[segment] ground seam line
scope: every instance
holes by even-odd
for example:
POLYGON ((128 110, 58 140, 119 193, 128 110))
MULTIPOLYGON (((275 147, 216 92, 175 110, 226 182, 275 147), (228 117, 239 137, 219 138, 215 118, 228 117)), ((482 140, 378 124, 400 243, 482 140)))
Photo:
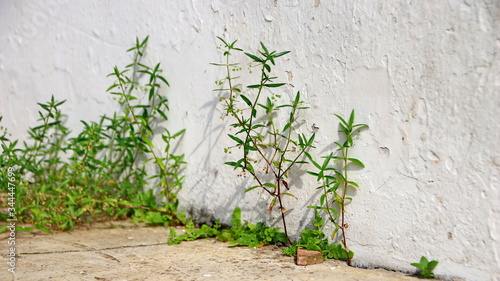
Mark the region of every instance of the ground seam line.
POLYGON ((134 245, 129 245, 110 247, 98 249, 94 248, 90 249, 74 250, 63 250, 59 251, 39 252, 23 252, 19 254, 21 255, 29 255, 46 254, 61 253, 82 252, 96 252, 100 251, 117 249, 130 248, 146 247, 153 246, 162 245, 166 245, 169 243, 165 242, 162 242, 162 243, 134 245))

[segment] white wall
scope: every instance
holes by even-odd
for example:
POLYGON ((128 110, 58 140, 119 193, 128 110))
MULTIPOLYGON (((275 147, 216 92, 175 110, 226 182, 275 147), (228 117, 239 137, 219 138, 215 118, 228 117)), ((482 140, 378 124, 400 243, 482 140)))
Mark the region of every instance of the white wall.
MULTIPOLYGON (((332 142, 338 139, 333 113, 345 115, 354 107, 359 121, 369 124, 370 130, 362 134, 353 153, 366 163, 367 169, 351 172, 361 186, 348 208, 349 243, 356 254, 355 263, 361 266, 378 266, 401 270, 414 270, 408 263, 417 261, 422 255, 441 261, 435 273, 473 280, 498 280, 500 276, 500 185, 500 128, 498 115, 500 111, 499 38, 500 2, 496 0, 432 1, 363 0, 359 1, 294 0, 254 1, 71 1, 67 0, 35 1, 2 0, 0 4, 0 115, 5 116, 1 125, 9 128, 15 138, 26 138, 26 129, 37 120, 37 102, 46 102, 52 94, 58 99, 68 99, 63 110, 70 115, 69 126, 78 132, 80 119, 89 120, 116 109, 112 100, 104 91, 114 81, 106 76, 115 64, 122 67, 131 60, 125 52, 135 39, 151 35, 147 59, 152 63, 161 62, 172 88, 163 91, 172 100, 169 128, 173 131, 186 127, 187 134, 179 150, 186 153, 188 163, 185 186, 180 195, 183 209, 190 210, 197 219, 221 218, 227 222, 234 207, 241 206, 248 220, 262 220, 280 226, 280 221, 266 214, 267 197, 257 191, 243 194, 244 184, 224 162, 232 159, 222 152, 230 144, 226 136, 227 121, 222 121, 223 108, 218 102, 214 81, 225 76, 222 70, 208 64, 221 60, 216 36, 238 41, 240 47, 255 53, 260 40, 277 51, 292 50, 276 69, 276 74, 289 83, 283 90, 289 96, 300 90, 312 109, 302 116, 305 125, 298 130, 305 133, 314 122, 320 129, 316 143, 319 154, 326 154, 332 142)), ((314 203, 316 194, 314 179, 302 174, 292 179, 296 184, 292 189, 299 200, 287 202, 291 207, 287 217, 291 229, 295 236, 310 222, 311 212, 306 206, 314 203)))

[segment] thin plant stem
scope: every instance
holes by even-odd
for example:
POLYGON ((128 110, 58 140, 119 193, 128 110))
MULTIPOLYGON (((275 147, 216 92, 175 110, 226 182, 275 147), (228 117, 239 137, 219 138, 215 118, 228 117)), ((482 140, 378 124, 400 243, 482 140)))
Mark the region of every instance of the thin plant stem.
POLYGON ((347 263, 350 267, 351 265, 351 258, 349 257, 349 253, 350 251, 347 246, 346 234, 345 213, 345 201, 348 185, 348 173, 347 169, 348 161, 348 150, 349 150, 348 146, 343 148, 342 152, 343 156, 343 160, 344 180, 343 191, 341 201, 341 226, 340 228, 342 232, 342 239, 347 258, 347 263))

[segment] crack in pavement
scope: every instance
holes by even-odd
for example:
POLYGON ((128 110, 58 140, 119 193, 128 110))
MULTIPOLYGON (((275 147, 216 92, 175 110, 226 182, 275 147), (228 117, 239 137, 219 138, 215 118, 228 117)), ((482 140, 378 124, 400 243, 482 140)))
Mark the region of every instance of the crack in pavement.
POLYGON ((19 254, 24 255, 31 255, 46 254, 61 253, 82 252, 89 252, 94 251, 99 252, 97 251, 112 250, 116 249, 133 248, 145 247, 161 245, 166 245, 169 243, 165 242, 160 242, 162 243, 147 244, 131 245, 127 245, 110 247, 102 248, 98 249, 83 245, 86 248, 83 250, 65 250, 55 251, 33 252, 22 252, 19 254))
POLYGON ((29 252, 23 252, 19 254, 24 255, 39 255, 46 254, 69 253, 75 253, 90 252, 94 252, 104 258, 112 260, 116 262, 121 263, 121 261, 115 257, 109 254, 102 252, 102 251, 118 249, 132 248, 147 247, 161 245, 166 245, 169 243, 164 242, 149 244, 129 245, 125 245, 110 247, 101 248, 99 249, 82 244, 56 239, 52 239, 54 240, 75 246, 75 247, 84 248, 80 250, 61 250, 57 251, 29 252))

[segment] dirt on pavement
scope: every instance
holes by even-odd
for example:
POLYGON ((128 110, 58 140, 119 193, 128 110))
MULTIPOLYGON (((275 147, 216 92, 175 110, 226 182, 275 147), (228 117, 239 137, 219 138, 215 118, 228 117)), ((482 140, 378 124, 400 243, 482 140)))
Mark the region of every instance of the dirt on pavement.
MULTIPOLYGON (((273 246, 252 249, 244 247, 234 246, 212 239, 205 239, 169 246, 167 243, 169 227, 149 227, 145 225, 127 222, 97 223, 88 227, 80 227, 67 232, 58 232, 50 234, 39 231, 25 232, 15 232, 16 249, 15 274, 9 272, 9 249, 13 246, 8 244, 9 231, 0 234, 1 273, 0 280, 130 280, 278 280, 419 280, 407 274, 379 269, 362 269, 349 267, 342 261, 328 260, 320 264, 305 266, 299 266, 294 263, 294 258, 283 255, 280 249, 273 246)), ((180 228, 176 233, 181 234, 180 228)))

